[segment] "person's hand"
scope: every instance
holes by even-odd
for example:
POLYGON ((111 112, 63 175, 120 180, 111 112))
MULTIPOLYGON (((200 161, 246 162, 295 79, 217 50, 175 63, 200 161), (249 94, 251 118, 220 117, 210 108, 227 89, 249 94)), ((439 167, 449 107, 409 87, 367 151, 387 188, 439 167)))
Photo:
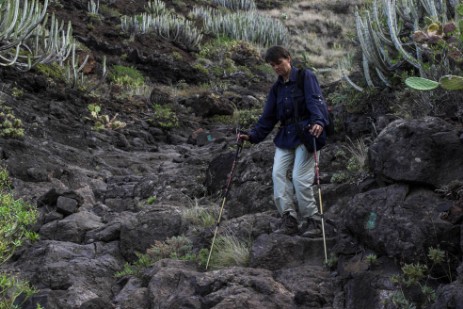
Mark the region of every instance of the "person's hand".
POLYGON ((317 138, 322 134, 323 130, 323 126, 322 126, 318 124, 315 124, 310 126, 309 131, 311 134, 317 138))
POLYGON ((238 133, 238 140, 243 141, 249 141, 249 135, 244 133, 238 133))

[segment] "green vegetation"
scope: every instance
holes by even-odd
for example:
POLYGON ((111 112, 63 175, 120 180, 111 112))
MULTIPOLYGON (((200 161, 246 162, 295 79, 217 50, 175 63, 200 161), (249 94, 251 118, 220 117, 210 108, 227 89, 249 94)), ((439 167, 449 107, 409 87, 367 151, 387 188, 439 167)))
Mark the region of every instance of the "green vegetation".
POLYGON ((347 161, 346 166, 346 170, 342 170, 334 174, 331 179, 331 182, 335 183, 350 182, 355 182, 364 178, 368 173, 368 147, 365 139, 358 139, 353 141, 347 136, 348 143, 342 146, 342 148, 336 152, 336 157, 340 160, 347 161))
POLYGON ((153 195, 155 196, 151 196, 146 200, 148 201, 146 201, 148 205, 151 205, 155 203, 157 199, 157 196, 153 195))
POLYGON ((105 129, 117 130, 125 127, 127 123, 117 120, 116 119, 118 115, 119 114, 117 114, 111 118, 107 115, 102 115, 100 114, 101 110, 101 106, 97 104, 89 104, 87 108, 90 113, 90 119, 94 122, 93 129, 97 131, 105 129))
POLYGON ((157 241, 152 247, 148 249, 146 254, 148 255, 153 263, 165 258, 169 258, 183 260, 193 260, 196 258, 192 253, 192 243, 190 239, 184 236, 174 236, 163 242, 157 241))
POLYGON ((170 129, 178 127, 179 123, 178 117, 177 116, 175 112, 168 106, 167 105, 153 104, 153 116, 149 121, 153 126, 158 127, 164 129, 170 129))
POLYGON ((42 64, 38 64, 35 66, 35 70, 41 74, 53 80, 64 80, 65 71, 64 67, 55 62, 54 63, 42 64))
MULTIPOLYGON (((30 230, 31 225, 35 223, 38 215, 36 208, 20 200, 14 198, 10 191, 11 186, 8 174, 5 168, 0 168, 0 266, 8 261, 13 255, 15 251, 27 241, 34 241, 38 239, 38 234, 30 230)), ((0 309, 19 308, 19 304, 17 304, 19 296, 25 301, 35 293, 35 289, 30 286, 27 282, 19 279, 14 275, 5 273, 0 273, 0 309)))
POLYGON ((174 15, 167 11, 164 2, 157 0, 155 1, 149 1, 145 8, 146 13, 133 16, 123 16, 121 19, 121 27, 122 31, 131 35, 152 33, 161 38, 169 40, 182 46, 189 50, 197 50, 203 37, 200 31, 194 25, 191 21, 186 19, 181 16, 174 15))
POLYGON ((289 38, 289 33, 281 20, 269 17, 261 14, 254 10, 244 11, 238 11, 230 13, 223 13, 222 11, 201 7, 195 7, 191 14, 198 19, 203 21, 204 27, 203 31, 211 35, 216 35, 229 37, 236 40, 241 40, 261 45, 266 47, 273 45, 287 45, 289 38))
MULTIPOLYGON (((463 13, 463 5, 458 3, 437 5, 435 1, 423 1, 415 2, 408 0, 394 2, 383 0, 371 3, 363 13, 356 11, 356 29, 363 56, 362 66, 366 84, 370 87, 381 86, 394 86, 398 81, 402 82, 406 78, 402 74, 412 68, 422 78, 439 79, 441 75, 457 74, 461 71, 459 66, 463 61, 463 55, 461 47, 463 23, 461 17, 463 13), (447 21, 454 17, 455 21, 447 21)), ((409 80, 409 85, 414 85, 428 89, 432 83, 422 80, 420 85, 418 85, 419 80, 409 80)), ((432 87, 436 87, 435 83, 432 87)))
POLYGON ((143 86, 145 81, 144 80, 144 76, 137 69, 120 65, 113 65, 110 71, 108 76, 109 80, 116 85, 120 86, 129 87, 127 88, 133 87, 137 88, 143 86))
POLYGON ((0 274, 0 309, 21 309, 21 304, 38 292, 36 290, 26 281, 18 279, 16 276, 9 274, 0 274), (22 300, 22 303, 19 302, 20 296, 22 300))
POLYGON ((12 66, 19 70, 25 71, 40 63, 47 63, 55 61, 60 62, 64 61, 68 56, 70 50, 74 44, 72 33, 71 23, 65 30, 64 23, 60 23, 53 14, 49 21, 47 11, 48 1, 37 1, 5 0, 0 2, 0 40, 2 44, 0 47, 0 66, 12 66))
POLYGON ((378 262, 377 255, 375 254, 368 254, 365 259, 368 265, 371 267, 377 264, 378 262))
POLYGON ((329 269, 332 269, 336 267, 338 262, 338 258, 335 254, 331 253, 328 258, 325 264, 329 269))
POLYGON ((433 268, 440 265, 447 275, 447 279, 451 282, 451 273, 446 271, 444 265, 447 262, 446 253, 439 249, 430 247, 428 250, 428 265, 418 262, 419 263, 404 264, 402 267, 402 274, 392 276, 391 280, 399 289, 393 296, 391 299, 392 303, 399 308, 423 308, 433 303, 437 297, 434 289, 430 285, 430 280, 444 279, 442 278, 433 278, 432 273, 433 268), (418 290, 422 297, 419 298, 419 302, 415 304, 417 297, 413 301, 408 298, 408 292, 414 289, 418 290))
POLYGON ((234 11, 243 10, 247 11, 250 10, 254 10, 256 9, 256 5, 254 1, 255 0, 212 0, 212 3, 225 7, 234 11))
MULTIPOLYGON (((174 236, 164 241, 157 241, 147 250, 145 254, 137 254, 138 260, 131 264, 126 263, 121 271, 115 274, 116 277, 131 276, 140 276, 143 270, 151 266, 158 261, 167 258, 195 262, 198 266, 205 267, 209 253, 208 249, 204 248, 194 253, 192 240, 185 236, 181 235, 179 236, 174 236)), ((215 269, 233 266, 245 266, 249 264, 250 247, 250 243, 244 243, 234 236, 228 235, 217 237, 214 252, 211 257, 210 267, 215 269)))
POLYGON ((224 235, 222 236, 217 236, 214 246, 209 265, 211 269, 224 268, 234 266, 247 266, 249 262, 250 256, 250 243, 242 241, 233 235, 224 235))
POLYGON ((148 268, 158 261, 162 259, 168 258, 182 260, 196 261, 197 257, 192 253, 192 244, 191 240, 184 236, 175 236, 163 241, 156 241, 155 244, 148 249, 145 254, 137 254, 138 260, 131 264, 127 263, 125 264, 123 269, 115 274, 116 277, 120 277, 132 275, 135 276, 139 276, 143 269, 148 268))
POLYGON ((195 205, 194 207, 185 208, 182 212, 182 219, 186 225, 192 225, 204 228, 210 227, 214 225, 216 221, 216 213, 209 209, 195 205))
POLYGON ((217 115, 212 117, 211 120, 216 123, 226 124, 238 126, 241 128, 248 128, 256 123, 259 117, 262 112, 262 108, 257 108, 253 109, 244 109, 240 110, 235 108, 233 115, 217 115))
POLYGON ((446 90, 463 90, 463 76, 449 75, 440 76, 439 82, 428 79, 420 77, 409 77, 405 80, 405 84, 411 88, 417 90, 426 91, 435 89, 439 86, 446 90))
POLYGON ((7 138, 20 138, 24 137, 24 130, 22 122, 20 119, 16 118, 11 108, 4 105, 0 104, 0 137, 7 138))

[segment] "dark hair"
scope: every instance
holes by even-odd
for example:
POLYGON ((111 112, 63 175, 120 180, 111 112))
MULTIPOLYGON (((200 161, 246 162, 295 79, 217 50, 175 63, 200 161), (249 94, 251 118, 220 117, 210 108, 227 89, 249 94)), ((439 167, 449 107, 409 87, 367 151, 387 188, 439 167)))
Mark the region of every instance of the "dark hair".
POLYGON ((288 59, 290 56, 290 54, 288 50, 281 46, 272 46, 266 51, 265 58, 265 62, 268 63, 273 62, 277 62, 279 59, 284 58, 288 59))

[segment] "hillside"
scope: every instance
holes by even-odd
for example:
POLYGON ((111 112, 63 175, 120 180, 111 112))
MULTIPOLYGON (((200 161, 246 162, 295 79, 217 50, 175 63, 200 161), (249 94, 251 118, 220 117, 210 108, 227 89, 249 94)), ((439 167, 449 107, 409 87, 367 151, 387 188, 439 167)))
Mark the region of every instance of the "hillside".
MULTIPOLYGON (((38 65, 22 73, 13 66, 3 66, 0 73, 0 110, 13 116, 17 135, 7 135, 3 122, 0 149, 2 165, 11 178, 12 194, 38 209, 37 221, 31 228, 40 238, 24 242, 0 268, 7 277, 24 279, 36 289, 32 296, 15 299, 21 308, 118 308, 122 309, 159 308, 403 308, 414 303, 417 308, 459 308, 463 302, 462 230, 463 214, 463 144, 459 141, 461 122, 451 108, 440 116, 416 108, 408 113, 417 117, 403 117, 384 104, 417 103, 417 93, 401 96, 392 88, 349 97, 336 64, 349 52, 355 52, 354 11, 363 1, 257 1, 256 13, 281 21, 287 31, 286 42, 297 65, 314 69, 330 104, 334 106, 337 134, 329 140, 320 157, 321 186, 317 188, 323 197, 328 258, 325 262, 323 238, 313 239, 272 233, 281 221, 272 200, 273 133, 260 145, 245 144, 237 160, 226 198, 222 196, 236 156, 236 129, 249 129, 258 118, 275 75, 261 57, 266 48, 255 43, 216 36, 214 32, 203 30, 198 45, 193 40, 196 28, 207 22, 191 17, 200 5, 228 13, 234 12, 221 6, 219 1, 165 1, 161 16, 174 16, 177 23, 189 28, 176 34, 131 33, 147 9, 147 1, 100 1, 98 9, 85 1, 50 1, 47 12, 66 24, 71 23, 76 46, 76 63, 65 62, 70 74, 58 65, 38 65), (224 211, 210 268, 204 266, 222 204, 224 211), (130 27, 121 21, 137 15, 130 27), (183 20, 195 20, 194 27, 183 20)), ((445 94, 444 100, 458 106, 458 94, 445 94)), ((352 78, 360 80, 357 67, 352 67, 352 78)))

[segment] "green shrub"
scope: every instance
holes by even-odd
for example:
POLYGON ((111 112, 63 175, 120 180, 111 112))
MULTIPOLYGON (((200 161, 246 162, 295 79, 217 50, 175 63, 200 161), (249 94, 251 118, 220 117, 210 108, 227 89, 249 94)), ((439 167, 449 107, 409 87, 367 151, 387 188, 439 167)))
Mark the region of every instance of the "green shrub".
POLYGON ((224 268, 234 266, 247 266, 249 262, 250 256, 250 250, 251 244, 247 242, 242 241, 235 236, 231 235, 225 235, 223 236, 217 236, 209 264, 210 268, 224 268))
MULTIPOLYGON (((398 291, 392 297, 392 303, 400 308, 424 308, 433 303, 436 298, 436 292, 429 284, 429 280, 445 279, 443 278, 434 278, 432 274, 433 268, 438 265, 444 266, 444 263, 449 263, 445 252, 439 249, 430 247, 427 254, 428 260, 425 264, 420 262, 405 264, 401 267, 402 273, 391 277, 391 282, 395 284, 398 288, 398 291), (418 289, 422 297, 418 298, 414 298, 414 301, 408 299, 408 295, 407 290, 418 289)), ((442 269, 446 272, 448 281, 452 281, 450 270, 443 267, 442 269)))
POLYGON ((18 278, 12 274, 0 274, 0 309, 9 309, 22 308, 21 305, 23 303, 32 296, 37 293, 36 289, 31 286, 27 281, 22 280, 18 278), (22 300, 22 303, 19 302, 20 296, 22 300))
POLYGON ((216 216, 215 212, 209 209, 203 207, 197 206, 186 208, 182 211, 182 217, 186 225, 192 225, 204 228, 210 227, 214 225, 216 221, 216 216))
MULTIPOLYGON (((26 241, 34 241, 38 239, 38 234, 30 230, 30 227, 36 222, 38 215, 36 208, 18 199, 15 199, 10 192, 10 182, 8 176, 8 172, 2 167, 0 171, 0 266, 10 259, 18 248, 26 241)), ((0 309, 15 308, 16 303, 19 296, 23 297, 24 301, 36 292, 27 282, 17 278, 14 274, 0 273, 0 309)))
POLYGON ((190 239, 184 236, 174 236, 162 242, 157 240, 154 245, 147 250, 147 254, 150 258, 153 263, 165 258, 179 259, 184 260, 190 260, 194 259, 192 252, 192 243, 190 239))
POLYGON ((20 138, 24 137, 24 130, 22 122, 20 119, 16 118, 11 108, 0 104, 0 137, 9 138, 20 138))
POLYGON ((113 83, 120 86, 131 87, 140 87, 144 85, 144 76, 137 69, 120 65, 113 65, 109 73, 109 80, 113 83))
POLYGON ((86 107, 90 113, 90 119, 95 122, 94 123, 93 128, 94 130, 99 131, 105 129, 115 130, 123 128, 126 126, 126 123, 118 120, 116 120, 118 114, 117 114, 111 118, 107 115, 102 115, 100 114, 101 110, 101 106, 97 104, 90 104, 86 107))
POLYGON ((146 268, 151 266, 153 264, 150 258, 147 254, 145 254, 135 253, 138 258, 135 262, 131 264, 129 263, 125 263, 122 270, 118 272, 116 272, 114 276, 118 278, 126 276, 140 276, 141 272, 146 268))
POLYGON ((169 106, 157 104, 153 104, 153 113, 154 113, 152 117, 149 121, 153 126, 165 129, 170 129, 178 127, 179 123, 179 122, 178 118, 176 114, 169 106))
POLYGON ((55 81, 64 81, 65 72, 65 68, 54 61, 53 63, 47 64, 38 64, 35 66, 35 70, 41 74, 55 81))
POLYGON ((377 255, 375 254, 368 254, 365 259, 367 263, 370 267, 376 265, 378 262, 377 255))

